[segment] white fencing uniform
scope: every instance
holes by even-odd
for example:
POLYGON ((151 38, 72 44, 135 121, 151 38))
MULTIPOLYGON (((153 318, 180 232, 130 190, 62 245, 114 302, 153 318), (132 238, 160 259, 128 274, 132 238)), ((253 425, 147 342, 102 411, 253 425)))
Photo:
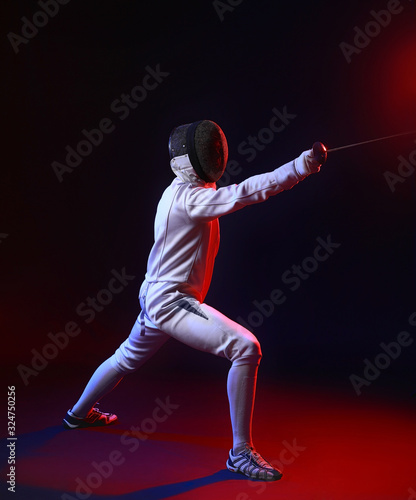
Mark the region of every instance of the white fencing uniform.
POLYGON ((78 401, 69 413, 72 417, 85 418, 97 401, 114 388, 125 375, 135 371, 147 360, 170 338, 174 338, 196 349, 227 358, 231 363, 227 381, 227 387, 233 436, 233 451, 238 454, 252 444, 251 428, 256 387, 257 371, 261 356, 260 344, 251 332, 204 303, 211 280, 215 258, 219 247, 219 217, 233 212, 246 206, 264 201, 269 197, 292 187, 311 173, 319 171, 320 165, 313 157, 313 151, 305 151, 299 158, 278 168, 271 172, 250 177, 239 184, 217 189, 215 185, 203 181, 195 172, 187 155, 174 157, 171 161, 171 168, 177 176, 163 194, 158 206, 155 221, 155 240, 149 256, 147 272, 139 294, 141 312, 128 337, 113 354, 96 369, 78 401))
POLYGON ((129 336, 110 359, 113 368, 122 375, 136 370, 171 337, 197 349, 227 358, 236 366, 247 364, 258 365, 261 357, 260 345, 255 336, 245 328, 204 303, 211 280, 215 258, 219 247, 219 218, 249 205, 265 201, 268 197, 291 188, 311 172, 297 163, 301 157, 270 172, 250 177, 240 183, 217 189, 214 184, 204 182, 196 174, 187 155, 171 159, 171 168, 177 176, 164 192, 158 205, 155 221, 155 240, 149 256, 146 276, 141 288, 139 297, 142 310, 129 336))

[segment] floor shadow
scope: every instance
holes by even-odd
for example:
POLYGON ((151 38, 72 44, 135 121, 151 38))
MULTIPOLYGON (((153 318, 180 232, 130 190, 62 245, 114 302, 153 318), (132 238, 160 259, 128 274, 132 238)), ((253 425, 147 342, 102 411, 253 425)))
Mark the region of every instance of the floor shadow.
MULTIPOLYGON (((181 482, 153 487, 120 495, 96 495, 93 493, 88 496, 88 500, 161 500, 168 499, 177 495, 197 489, 204 486, 231 480, 248 480, 245 476, 233 473, 224 469, 207 476, 181 482)), ((80 498, 75 492, 64 492, 46 488, 41 488, 24 485, 18 485, 15 493, 12 497, 17 500, 55 500, 58 498, 64 500, 79 500, 80 498)), ((83 494, 82 498, 87 498, 83 494)))
MULTIPOLYGON (((15 442, 18 450, 18 459, 23 457, 32 455, 36 450, 44 445, 58 434, 65 432, 65 430, 61 425, 46 427, 45 429, 24 434, 16 435, 16 441, 11 441, 6 438, 0 439, 0 448, 7 451, 6 445, 15 442)), ((0 469, 7 466, 7 457, 2 455, 0 458, 0 469)))
POLYGON ((242 475, 233 473, 226 469, 223 469, 210 475, 191 480, 148 488, 119 496, 113 496, 114 500, 161 500, 169 498, 179 494, 191 491, 204 486, 226 481, 231 480, 243 480, 247 481, 247 477, 242 475))
MULTIPOLYGON (((222 469, 210 475, 198 478, 170 484, 166 484, 118 495, 95 495, 93 491, 88 500, 162 500, 209 485, 230 480, 248 480, 245 476, 233 473, 226 469, 222 469)), ((42 447, 61 433, 68 432, 60 425, 45 428, 42 430, 19 435, 17 437, 18 454, 19 458, 36 455, 38 449, 42 447)), ((56 500, 56 498, 62 498, 68 500, 77 500, 79 498, 75 492, 58 492, 54 489, 34 487, 29 485, 17 484, 16 491, 13 495, 14 499, 49 500, 56 500)), ((6 445, 12 442, 3 437, 0 441, 1 449, 7 449, 6 445)), ((7 466, 7 457, 3 456, 0 459, 0 470, 7 466)))

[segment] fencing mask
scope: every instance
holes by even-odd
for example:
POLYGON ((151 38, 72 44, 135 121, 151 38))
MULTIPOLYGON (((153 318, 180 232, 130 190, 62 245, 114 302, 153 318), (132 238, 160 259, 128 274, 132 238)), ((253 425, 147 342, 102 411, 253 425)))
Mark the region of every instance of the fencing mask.
POLYGON ((222 130, 215 122, 208 120, 203 120, 179 126, 173 129, 169 138, 169 154, 171 159, 175 157, 187 154, 194 170, 201 179, 207 182, 215 182, 219 180, 225 169, 228 158, 228 146, 226 138, 222 130))

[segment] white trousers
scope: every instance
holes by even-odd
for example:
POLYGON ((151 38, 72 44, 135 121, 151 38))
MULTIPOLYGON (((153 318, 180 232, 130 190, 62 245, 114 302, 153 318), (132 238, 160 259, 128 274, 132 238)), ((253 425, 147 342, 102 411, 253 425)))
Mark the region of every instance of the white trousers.
POLYGON ((145 281, 141 288, 139 297, 142 310, 134 325, 128 338, 123 342, 110 359, 113 368, 122 375, 135 371, 154 354, 169 338, 173 338, 195 349, 224 357, 232 362, 233 367, 248 364, 258 366, 261 358, 261 349, 258 340, 251 332, 208 305, 200 302, 191 295, 179 290, 170 283, 158 283, 150 284, 145 281))
POLYGON ((227 377, 227 387, 233 435, 233 448, 236 453, 243 449, 246 444, 252 445, 252 421, 256 387, 257 371, 261 356, 261 351, 259 343, 253 334, 208 305, 201 303, 190 295, 173 288, 171 284, 161 283, 151 286, 145 282, 140 291, 140 302, 142 310, 129 335, 112 356, 99 366, 92 376, 80 398, 72 410, 75 415, 85 417, 96 402, 115 387, 124 376, 136 370, 148 359, 170 338, 174 338, 196 349, 227 358, 232 363, 227 377))

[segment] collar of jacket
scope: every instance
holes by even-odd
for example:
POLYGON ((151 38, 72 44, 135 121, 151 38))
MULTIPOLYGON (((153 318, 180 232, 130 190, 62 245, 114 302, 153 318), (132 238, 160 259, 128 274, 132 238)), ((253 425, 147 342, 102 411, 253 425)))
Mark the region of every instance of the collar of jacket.
POLYGON ((216 188, 215 183, 208 183, 201 179, 196 173, 190 161, 188 154, 180 156, 174 157, 170 162, 171 169, 178 178, 185 183, 189 183, 195 186, 208 187, 216 188))

